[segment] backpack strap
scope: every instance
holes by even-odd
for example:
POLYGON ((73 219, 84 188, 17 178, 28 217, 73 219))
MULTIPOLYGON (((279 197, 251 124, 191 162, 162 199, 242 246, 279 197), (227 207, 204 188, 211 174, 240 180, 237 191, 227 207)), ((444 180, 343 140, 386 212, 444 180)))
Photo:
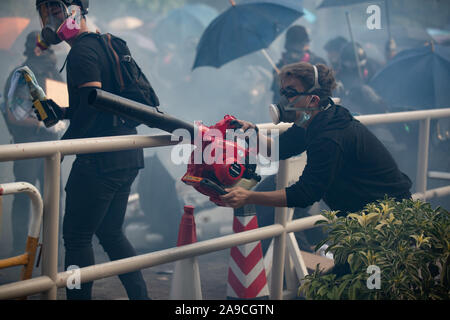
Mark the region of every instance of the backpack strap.
MULTIPOLYGON (((74 40, 74 44, 79 41, 83 38, 87 36, 91 36, 93 35, 98 37, 99 35, 98 33, 86 32, 85 32, 81 34, 74 40)), ((67 55, 63 65, 59 71, 59 73, 63 73, 62 72, 65 68, 68 60, 68 56, 70 55, 67 55)))
MULTIPOLYGON (((112 45, 111 38, 111 34, 108 33, 105 35, 107 39, 107 47, 111 52, 113 56, 115 64, 114 62, 114 66, 115 65, 119 83, 120 91, 123 91, 125 86, 123 78, 123 75, 120 66, 120 60, 119 56, 115 50, 112 45)), ((105 42, 104 36, 102 36, 102 38, 105 42)))

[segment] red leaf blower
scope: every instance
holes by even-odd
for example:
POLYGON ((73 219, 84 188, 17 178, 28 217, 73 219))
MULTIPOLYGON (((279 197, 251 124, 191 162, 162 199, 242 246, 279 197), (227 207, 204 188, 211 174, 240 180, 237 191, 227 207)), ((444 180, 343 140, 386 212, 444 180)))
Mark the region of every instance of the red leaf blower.
POLYGON ((221 205, 220 196, 226 194, 225 188, 240 186, 247 189, 254 187, 262 178, 256 173, 256 162, 257 148, 251 148, 249 143, 244 146, 235 141, 236 135, 230 134, 230 130, 239 129, 240 125, 234 116, 226 115, 223 119, 213 126, 209 127, 200 124, 196 126, 163 113, 156 109, 148 106, 113 94, 99 89, 94 89, 89 96, 89 104, 101 110, 110 112, 153 128, 157 128, 172 133, 178 129, 186 129, 192 138, 191 144, 198 148, 192 152, 186 174, 182 177, 183 182, 194 187, 199 192, 210 197, 213 202, 221 205), (205 160, 205 153, 209 151, 205 160), (232 140, 226 139, 232 136, 232 140))

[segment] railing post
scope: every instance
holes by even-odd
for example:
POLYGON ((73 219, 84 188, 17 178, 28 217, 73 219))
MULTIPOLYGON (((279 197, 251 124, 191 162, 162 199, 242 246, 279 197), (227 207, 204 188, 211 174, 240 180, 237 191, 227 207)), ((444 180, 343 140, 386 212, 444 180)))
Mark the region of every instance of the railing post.
POLYGON ((60 190, 60 170, 61 154, 58 152, 49 157, 45 158, 44 178, 44 203, 43 226, 42 265, 42 276, 48 276, 55 284, 51 289, 43 293, 42 298, 46 300, 56 300, 57 296, 57 288, 56 284, 58 269, 58 246, 59 212, 60 190))
POLYGON ((423 194, 423 200, 426 200, 427 180, 428 162, 429 143, 430 133, 430 117, 420 121, 418 144, 418 160, 417 164, 416 187, 416 192, 422 194, 423 194))
MULTIPOLYGON (((283 285, 284 273, 286 250, 286 230, 282 234, 274 238, 272 270, 271 275, 271 300, 281 300, 283 296, 283 285)), ((285 188, 288 183, 288 167, 287 161, 280 161, 279 170, 277 177, 277 189, 285 188)), ((282 208, 275 208, 275 214, 274 223, 286 227, 287 222, 288 210, 287 206, 282 208)))

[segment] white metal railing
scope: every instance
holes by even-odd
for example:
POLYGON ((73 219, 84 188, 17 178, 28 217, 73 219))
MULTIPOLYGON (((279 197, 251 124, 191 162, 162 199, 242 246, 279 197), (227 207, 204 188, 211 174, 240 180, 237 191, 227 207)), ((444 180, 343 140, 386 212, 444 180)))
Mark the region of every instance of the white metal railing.
POLYGON ((16 266, 23 266, 21 274, 21 280, 31 279, 32 275, 33 269, 40 233, 43 214, 43 201, 38 189, 29 183, 23 182, 0 184, 0 197, 7 195, 12 195, 22 193, 26 194, 30 198, 32 205, 32 210, 31 219, 28 232, 28 236, 26 241, 25 250, 21 255, 0 260, 0 269, 10 268, 16 266))
MULTIPOLYGON (((146 148, 175 145, 177 141, 171 141, 171 135, 159 136, 123 136, 21 144, 0 146, 0 162, 34 158, 45 158, 44 216, 43 229, 42 276, 32 279, 0 286, 0 299, 9 299, 43 292, 43 299, 56 299, 56 288, 65 287, 70 272, 57 273, 58 238, 60 183, 60 164, 62 156, 85 153, 118 151, 127 149, 146 148)), ((286 211, 281 208, 276 211, 275 224, 258 229, 199 242, 194 244, 173 248, 116 261, 91 266, 80 269, 82 283, 133 271, 225 249, 259 240, 275 237, 274 241, 271 292, 271 299, 282 299, 283 278, 285 262, 286 238, 287 233, 296 232, 313 227, 316 221, 323 219, 320 215, 289 221, 286 211)), ((424 198, 429 196, 450 194, 450 188, 446 187, 435 190, 426 190, 429 131, 431 119, 450 117, 450 108, 444 109, 361 116, 357 118, 367 125, 408 121, 421 121, 419 140, 421 144, 418 156, 417 186, 418 196, 424 198)), ((285 173, 288 168, 285 161, 281 161, 279 172, 280 180, 287 181, 285 173)), ((290 125, 284 124, 276 126, 264 123, 260 128, 285 130, 290 125)))
POLYGON ((32 205, 32 212, 30 225, 28 233, 28 237, 38 238, 40 233, 40 229, 42 220, 43 210, 43 202, 39 190, 34 186, 28 183, 24 182, 17 182, 13 183, 8 183, 4 184, 0 183, 0 196, 11 195, 21 193, 27 194, 31 201, 32 205))

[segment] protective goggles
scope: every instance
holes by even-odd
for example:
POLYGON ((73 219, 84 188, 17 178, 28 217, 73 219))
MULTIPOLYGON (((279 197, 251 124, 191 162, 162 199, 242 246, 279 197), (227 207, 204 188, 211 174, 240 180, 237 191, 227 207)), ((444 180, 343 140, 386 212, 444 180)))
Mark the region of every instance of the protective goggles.
POLYGON ((294 97, 301 96, 305 96, 312 95, 311 93, 305 92, 299 92, 296 90, 292 88, 288 87, 289 88, 284 88, 280 89, 280 95, 283 96, 284 96, 289 99, 294 97))
POLYGON ((283 88, 280 89, 280 95, 285 97, 289 99, 298 96, 307 96, 314 95, 311 93, 318 89, 322 89, 319 83, 319 76, 317 67, 314 65, 312 65, 314 72, 314 84, 312 88, 311 88, 306 92, 299 92, 295 89, 291 87, 283 88))

